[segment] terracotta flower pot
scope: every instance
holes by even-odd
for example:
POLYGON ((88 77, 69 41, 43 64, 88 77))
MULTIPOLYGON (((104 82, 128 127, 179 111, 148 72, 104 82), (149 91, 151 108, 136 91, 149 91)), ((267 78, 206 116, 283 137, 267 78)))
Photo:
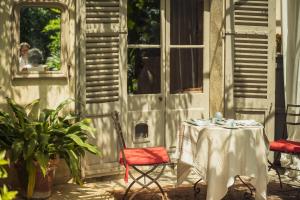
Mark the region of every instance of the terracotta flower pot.
MULTIPOLYGON (((53 180, 54 179, 55 169, 57 165, 58 161, 58 159, 54 159, 49 161, 48 168, 45 176, 43 176, 43 174, 38 163, 36 161, 35 164, 36 170, 35 185, 33 194, 31 198, 32 199, 46 199, 50 197, 51 196, 53 180)), ((23 163, 17 163, 16 166, 19 181, 19 185, 20 185, 19 191, 22 196, 26 198, 27 196, 27 191, 28 177, 27 173, 26 168, 23 163)))

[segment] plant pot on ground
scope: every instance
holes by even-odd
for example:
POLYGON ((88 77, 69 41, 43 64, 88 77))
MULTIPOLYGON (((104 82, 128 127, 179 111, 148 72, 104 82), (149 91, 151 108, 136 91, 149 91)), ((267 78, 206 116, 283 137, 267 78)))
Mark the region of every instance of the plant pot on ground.
MULTIPOLYGON (((50 159, 47 168, 45 176, 41 170, 39 163, 35 161, 34 164, 36 176, 35 177, 35 183, 32 196, 31 198, 34 199, 45 199, 51 196, 52 188, 54 177, 55 171, 58 161, 58 159, 50 159)), ((17 174, 19 181, 19 190, 21 195, 25 197, 27 197, 27 196, 28 176, 29 178, 26 168, 27 167, 23 164, 26 162, 18 162, 14 164, 15 169, 16 167, 17 174)))
POLYGON ((11 99, 7 97, 7 102, 11 112, 0 111, 0 144, 2 148, 10 149, 11 161, 25 170, 16 170, 23 174, 18 175, 24 179, 20 181, 25 188, 27 198, 33 198, 34 190, 36 187, 39 175, 39 170, 45 178, 49 175, 49 163, 54 158, 58 156, 64 159, 70 171, 71 176, 76 183, 81 184, 80 172, 80 158, 84 156, 86 151, 100 155, 96 147, 88 142, 88 133, 93 137, 94 129, 90 127, 91 119, 84 119, 80 120, 73 114, 69 112, 63 112, 64 108, 73 101, 69 99, 59 104, 56 109, 39 109, 39 100, 36 100, 26 106, 22 106, 16 103, 11 99))

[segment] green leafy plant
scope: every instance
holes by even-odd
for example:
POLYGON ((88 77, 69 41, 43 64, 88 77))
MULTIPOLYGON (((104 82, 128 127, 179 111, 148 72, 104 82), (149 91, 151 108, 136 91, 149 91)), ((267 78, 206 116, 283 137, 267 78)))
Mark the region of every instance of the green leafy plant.
MULTIPOLYGON (((15 191, 9 191, 6 185, 3 185, 1 189, 0 187, 0 200, 11 200, 15 198, 17 194, 17 192, 15 191)), ((5 151, 1 151, 0 154, 0 178, 6 178, 8 174, 4 167, 4 166, 9 164, 9 161, 5 159, 5 151)))
POLYGON ((67 113, 63 114, 63 109, 74 100, 67 99, 58 105, 56 109, 39 109, 39 100, 36 100, 25 106, 22 106, 16 103, 11 99, 7 97, 7 102, 12 113, 0 112, 0 144, 7 144, 4 147, 11 149, 11 161, 15 163, 21 163, 25 166, 28 177, 27 192, 27 196, 29 199, 32 195, 34 190, 36 174, 36 164, 38 164, 44 176, 46 175, 47 169, 50 161, 58 156, 65 159, 70 171, 71 175, 76 183, 82 184, 80 174, 80 158, 85 155, 85 151, 99 155, 98 149, 93 145, 88 143, 88 133, 94 138, 94 129, 90 126, 91 120, 89 119, 85 119, 79 120, 76 116, 71 113, 67 113))

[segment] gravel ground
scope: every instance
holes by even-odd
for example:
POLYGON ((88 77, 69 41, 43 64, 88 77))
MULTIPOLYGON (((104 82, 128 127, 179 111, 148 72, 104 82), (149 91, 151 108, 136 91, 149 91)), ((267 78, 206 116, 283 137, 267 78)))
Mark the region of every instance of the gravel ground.
MULTIPOLYGON (((126 188, 126 184, 124 183, 123 176, 119 175, 120 176, 114 176, 90 179, 88 179, 82 187, 71 183, 53 186, 53 192, 49 200, 84 200, 115 200, 122 199, 122 196, 126 188)), ((199 200, 205 200, 206 194, 206 185, 200 181, 200 193, 195 196, 193 189, 193 183, 197 181, 197 178, 192 173, 189 177, 189 179, 179 186, 176 186, 176 176, 172 170, 168 170, 160 179, 159 181, 166 193, 167 200, 193 200, 191 199, 199 200)), ((289 185, 285 184, 283 190, 280 189, 278 179, 273 170, 269 172, 268 196, 268 200, 300 200, 300 185, 298 181, 291 180, 285 176, 282 176, 284 183, 289 183, 289 185), (298 187, 289 186, 291 184, 298 187)), ((245 199, 244 196, 245 192, 248 192, 247 188, 237 180, 233 187, 232 186, 223 200, 238 200, 245 199)), ((162 199, 160 193, 155 190, 152 192, 143 191, 137 195, 136 195, 134 199, 139 200, 151 200, 162 199)), ((137 191, 137 188, 133 189, 137 191)))

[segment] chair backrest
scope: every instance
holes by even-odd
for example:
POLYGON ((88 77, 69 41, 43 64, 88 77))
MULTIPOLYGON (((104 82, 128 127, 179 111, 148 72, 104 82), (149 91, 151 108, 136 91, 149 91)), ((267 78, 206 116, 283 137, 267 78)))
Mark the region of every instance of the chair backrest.
POLYGON ((114 124, 115 129, 117 133, 118 138, 118 142, 120 147, 122 151, 126 148, 126 146, 122 130, 119 117, 119 113, 117 111, 113 111, 111 114, 112 119, 114 124))
MULTIPOLYGON (((287 138, 288 137, 289 129, 287 128, 295 127, 300 125, 300 105, 292 104, 287 104, 286 114, 286 118, 285 125, 286 125, 285 130, 287 130, 282 132, 286 135, 283 135, 283 138, 287 138)), ((300 129, 299 132, 300 134, 300 129)), ((299 137, 300 139, 300 136, 299 137)))

